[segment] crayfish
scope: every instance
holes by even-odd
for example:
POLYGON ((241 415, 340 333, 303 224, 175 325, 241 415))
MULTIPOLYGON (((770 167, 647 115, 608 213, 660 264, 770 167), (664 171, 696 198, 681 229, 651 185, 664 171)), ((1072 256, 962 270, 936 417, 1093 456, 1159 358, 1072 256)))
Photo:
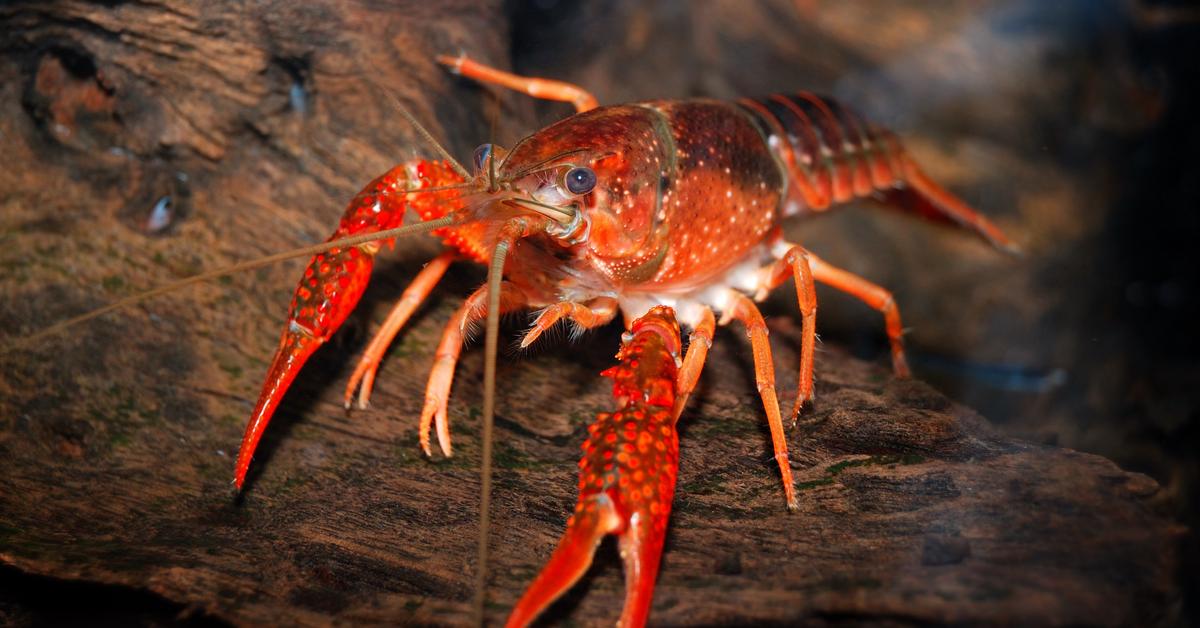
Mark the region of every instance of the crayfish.
MULTIPOLYGON (((294 294, 282 339, 242 440, 234 480, 240 489, 261 436, 288 387, 312 353, 337 331, 363 295, 377 251, 398 237, 430 232, 446 247, 414 277, 357 364, 345 390, 345 405, 367 405, 377 371, 390 343, 456 260, 487 265, 488 282, 468 296, 447 323, 435 353, 419 423, 419 447, 431 455, 433 435, 443 455, 453 454, 447 407, 456 365, 470 325, 486 320, 483 432, 483 484, 477 612, 481 612, 487 537, 489 469, 499 314, 532 309, 538 315, 519 343, 525 348, 564 318, 584 331, 610 323, 620 315, 627 331, 610 376, 618 409, 598 415, 583 446, 578 503, 551 558, 512 611, 508 625, 527 625, 585 573, 602 538, 617 534, 627 582, 622 626, 642 626, 648 617, 675 486, 678 458, 677 422, 700 378, 717 324, 739 323, 749 335, 756 378, 788 509, 797 507, 766 324, 756 304, 788 279, 794 281, 802 324, 797 395, 789 413, 792 423, 813 398, 813 364, 816 335, 816 281, 847 292, 883 314, 895 376, 908 377, 898 308, 888 290, 830 264, 783 236, 781 222, 866 197, 923 217, 958 226, 1009 252, 1017 248, 997 227, 927 177, 891 132, 869 123, 841 103, 804 92, 758 99, 655 101, 600 107, 595 97, 576 85, 509 74, 464 57, 438 59, 456 73, 536 97, 572 103, 578 112, 505 148, 486 143, 475 150, 470 170, 457 163, 405 110, 400 112, 442 153, 439 159, 404 162, 369 183, 351 202, 327 243, 256 262, 314 253, 294 294), (409 209, 423 221, 404 226, 409 209), (680 328, 691 331, 685 347, 680 328)), ((242 265, 191 278, 198 280, 250 266, 242 265)), ((179 284, 137 296, 157 295, 179 284)))

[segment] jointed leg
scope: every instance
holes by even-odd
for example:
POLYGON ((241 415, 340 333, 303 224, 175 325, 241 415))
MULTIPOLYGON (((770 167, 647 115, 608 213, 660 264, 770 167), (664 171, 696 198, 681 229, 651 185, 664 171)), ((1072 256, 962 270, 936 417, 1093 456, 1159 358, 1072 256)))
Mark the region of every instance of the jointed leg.
POLYGON ((791 417, 792 424, 794 425, 804 404, 814 400, 813 369, 816 334, 816 326, 815 322, 817 306, 811 256, 802 246, 792 245, 785 255, 773 264, 768 271, 765 284, 760 290, 758 298, 765 298, 767 291, 778 286, 791 276, 795 281, 799 309, 802 315, 802 334, 798 391, 791 417))
MULTIPOLYGON (((464 340, 466 330, 469 325, 487 317, 487 289, 485 285, 470 295, 447 324, 436 352, 434 365, 431 370, 427 386, 425 401, 419 424, 419 443, 426 455, 431 455, 429 432, 431 424, 435 423, 439 444, 444 455, 450 456, 452 452, 447 417, 447 404, 454 373, 464 340)), ((508 283, 502 283, 500 296, 502 313, 525 305, 524 297, 508 283)))
POLYGON ((556 303, 545 309, 540 313, 533 326, 526 334, 521 343, 521 349, 529 346, 547 330, 553 326, 561 319, 568 318, 584 329, 592 329, 603 325, 613 320, 618 310, 618 303, 616 299, 609 297, 599 297, 586 304, 565 301, 556 303))
POLYGON ((678 419, 690 395, 695 388, 704 366, 708 352, 712 345, 712 341, 715 329, 715 322, 713 313, 708 307, 704 307, 701 320, 690 335, 689 344, 678 376, 677 399, 674 410, 674 419, 678 419))
POLYGON ((758 309, 750 299, 739 293, 732 293, 733 306, 723 314, 721 323, 725 324, 731 319, 739 321, 745 325, 752 345, 758 389, 766 411, 772 439, 774 455, 781 472, 788 508, 794 510, 798 508, 787 450, 787 446, 780 409, 775 388, 773 360, 768 340, 768 330, 764 320, 758 309))
POLYGON ((902 334, 903 330, 899 313, 892 295, 888 290, 854 274, 828 264, 810 253, 808 257, 814 278, 818 281, 856 297, 871 307, 881 312, 885 318, 886 332, 890 341, 894 373, 897 377, 906 378, 911 374, 904 355, 902 334))
POLYGON ((595 108, 599 105, 597 99, 585 89, 576 85, 554 80, 519 76, 483 64, 468 58, 464 55, 454 57, 439 55, 436 59, 440 63, 452 69, 459 74, 480 82, 494 84, 524 93, 535 98, 572 103, 579 114, 595 108))
POLYGON ((456 257, 456 252, 448 250, 432 260, 421 270, 406 289, 389 314, 383 325, 373 338, 361 357, 345 389, 345 407, 349 409, 352 403, 355 389, 359 387, 359 408, 366 408, 373 388, 373 382, 379 365, 387 349, 399 331, 440 280, 451 263, 456 257))

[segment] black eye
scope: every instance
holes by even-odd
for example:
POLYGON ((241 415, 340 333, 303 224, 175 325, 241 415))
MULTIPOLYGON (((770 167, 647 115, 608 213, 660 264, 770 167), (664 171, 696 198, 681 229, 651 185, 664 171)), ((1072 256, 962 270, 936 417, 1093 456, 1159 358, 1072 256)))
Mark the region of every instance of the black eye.
POLYGON ((493 152, 493 145, 489 143, 490 144, 482 144, 475 149, 473 160, 474 165, 477 172, 482 171, 493 152))
POLYGON ((565 185, 568 191, 576 195, 581 195, 590 192, 595 186, 597 181, 595 173, 592 169, 584 167, 576 167, 568 171, 565 177, 565 185))

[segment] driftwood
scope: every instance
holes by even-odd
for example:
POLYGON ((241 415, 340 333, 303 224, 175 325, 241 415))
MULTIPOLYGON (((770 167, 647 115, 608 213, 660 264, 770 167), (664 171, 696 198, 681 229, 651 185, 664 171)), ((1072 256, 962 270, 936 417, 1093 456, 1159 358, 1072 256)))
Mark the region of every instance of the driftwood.
MULTIPOLYGON (((435 246, 411 241, 386 262, 347 331, 313 360, 269 429, 242 497, 231 491, 232 458, 297 274, 296 265, 271 268, 190 290, 74 329, 61 338, 0 355, 0 559, 14 584, 25 574, 151 592, 188 613, 237 624, 464 623, 471 594, 478 502, 479 351, 465 354, 451 406, 455 457, 426 461, 416 449, 415 425, 432 348, 445 318, 481 275, 456 269, 388 356, 369 411, 344 412, 340 390, 365 336, 435 246)), ((412 153, 431 154, 390 108, 392 92, 459 155, 491 134, 487 92, 453 79, 432 63, 433 54, 461 49, 501 64, 508 47, 502 11, 471 2, 341 6, 336 3, 15 3, 0 5, 0 205, 3 209, 1 342, 128 294, 204 269, 322 239, 356 186, 412 153)), ((1096 456, 1015 441, 918 381, 903 382, 828 345, 818 355, 817 406, 789 436, 802 510, 786 513, 754 387, 748 346, 739 334, 721 333, 700 391, 682 420, 680 485, 651 621, 662 624, 917 622, 1142 624, 1172 618, 1178 527, 1155 511, 1156 482, 1096 456)), ((501 366, 489 618, 498 623, 548 555, 574 502, 575 462, 589 416, 609 407, 607 382, 598 377, 618 346, 617 331, 506 358, 501 366)), ((623 591, 614 548, 605 546, 592 573, 551 613, 556 618, 598 625, 615 620, 623 591)), ((782 306, 770 320, 781 382, 790 382, 799 334, 782 306)), ((505 96, 498 139, 532 127, 545 111, 505 96)), ((40 616, 3 596, 0 611, 16 621, 40 616)))
MULTIPOLYGON (((679 488, 652 620, 665 625, 813 621, 1136 624, 1162 618, 1172 598, 1174 528, 1147 506, 1158 485, 1096 456, 1014 442, 998 436, 982 419, 917 382, 895 382, 881 369, 824 351, 818 409, 791 436, 802 510, 785 512, 740 341, 726 336, 717 352, 713 374, 683 424, 679 488)), ((86 419, 27 409, 4 440, 6 459, 15 466, 4 501, 2 560, 23 570, 149 589, 172 601, 236 623, 463 623, 470 593, 478 497, 475 408, 480 364, 469 359, 455 406, 458 451, 452 460, 426 461, 416 452, 413 421, 424 351, 389 361, 390 382, 375 411, 348 417, 338 406, 337 389, 311 374, 273 430, 253 484, 240 501, 229 490, 230 450, 240 433, 239 421, 168 409, 171 404, 244 406, 247 401, 212 396, 190 386, 150 396, 162 409, 146 408, 146 396, 124 397, 112 415, 86 419)), ((563 352, 507 365, 498 441, 490 615, 498 621, 548 555, 573 504, 574 465, 589 413, 605 405, 606 384, 593 376, 604 360, 591 351, 582 364, 563 352)), ((604 547, 596 568, 554 613, 584 623, 611 622, 622 600, 621 575, 614 547, 604 547)), ((787 321, 775 321, 779 348, 798 337, 787 321)), ((599 334, 596 343, 615 342, 614 334, 599 334)), ((424 321, 418 332, 433 332, 435 321, 424 321)), ((109 394, 132 395, 124 386, 109 394)))

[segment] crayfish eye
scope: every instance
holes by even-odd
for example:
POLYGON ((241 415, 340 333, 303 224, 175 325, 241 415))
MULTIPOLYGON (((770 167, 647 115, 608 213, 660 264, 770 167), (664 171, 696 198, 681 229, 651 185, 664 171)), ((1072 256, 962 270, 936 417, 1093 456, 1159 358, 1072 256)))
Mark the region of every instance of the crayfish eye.
POLYGON ((493 150, 493 145, 489 143, 487 144, 482 144, 475 149, 473 157, 473 163, 477 172, 482 171, 487 164, 487 160, 491 157, 493 150))
POLYGON ((565 175, 564 182, 566 189, 571 193, 577 195, 582 195, 588 193, 595 187, 597 180, 595 173, 592 169, 584 167, 576 167, 569 170, 565 175))

